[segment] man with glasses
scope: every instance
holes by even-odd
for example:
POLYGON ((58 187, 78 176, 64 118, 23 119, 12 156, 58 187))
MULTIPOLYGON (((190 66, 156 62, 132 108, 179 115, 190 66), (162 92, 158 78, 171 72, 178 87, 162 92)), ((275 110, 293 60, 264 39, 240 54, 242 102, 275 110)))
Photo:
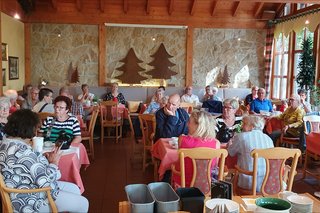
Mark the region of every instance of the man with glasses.
POLYGON ((166 138, 177 137, 181 135, 182 134, 188 134, 188 130, 187 125, 189 118, 189 116, 187 112, 183 109, 179 108, 180 104, 180 97, 178 94, 174 94, 169 97, 169 98, 168 102, 165 107, 164 107, 160 109, 156 112, 156 128, 155 141, 159 139, 160 138, 166 138))
POLYGON ((265 95, 266 93, 264 88, 259 88, 258 91, 258 98, 255 99, 251 102, 250 107, 250 114, 259 114, 261 110, 264 111, 272 112, 273 110, 272 104, 270 100, 265 98, 265 95))
POLYGON ((196 95, 192 94, 193 89, 192 86, 187 86, 185 90, 185 94, 181 97, 181 102, 191 103, 195 106, 199 105, 199 97, 196 95))
POLYGON ((51 89, 45 88, 41 88, 39 92, 39 99, 40 101, 33 107, 32 111, 39 113, 39 112, 43 112, 54 113, 54 108, 52 102, 52 98, 53 92, 51 89))

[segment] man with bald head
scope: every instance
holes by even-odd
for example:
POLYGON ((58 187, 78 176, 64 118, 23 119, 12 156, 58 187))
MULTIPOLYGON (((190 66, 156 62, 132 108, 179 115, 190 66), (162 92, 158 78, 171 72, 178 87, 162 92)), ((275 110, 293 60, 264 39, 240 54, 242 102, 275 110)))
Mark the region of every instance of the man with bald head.
POLYGON ((187 125, 189 118, 189 116, 187 112, 183 109, 179 108, 180 104, 180 98, 179 94, 174 94, 169 97, 169 98, 168 102, 165 107, 162 108, 156 112, 156 128, 155 141, 161 138, 179 137, 182 134, 188 134, 188 130, 187 125))
POLYGON ((273 110, 272 104, 270 100, 265 97, 266 96, 266 92, 264 88, 259 88, 258 91, 258 98, 255 99, 251 102, 250 107, 250 114, 259 114, 260 112, 260 110, 269 111, 267 112, 272 112, 273 110))

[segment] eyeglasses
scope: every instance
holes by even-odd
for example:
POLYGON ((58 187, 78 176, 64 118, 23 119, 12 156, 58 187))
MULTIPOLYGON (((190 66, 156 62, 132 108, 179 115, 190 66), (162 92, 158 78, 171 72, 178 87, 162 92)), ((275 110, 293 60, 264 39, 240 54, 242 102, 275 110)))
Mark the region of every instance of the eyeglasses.
POLYGON ((58 110, 66 109, 66 107, 60 106, 54 106, 55 109, 60 109, 58 110))
POLYGON ((229 107, 223 106, 223 108, 229 110, 233 109, 233 107, 229 107))

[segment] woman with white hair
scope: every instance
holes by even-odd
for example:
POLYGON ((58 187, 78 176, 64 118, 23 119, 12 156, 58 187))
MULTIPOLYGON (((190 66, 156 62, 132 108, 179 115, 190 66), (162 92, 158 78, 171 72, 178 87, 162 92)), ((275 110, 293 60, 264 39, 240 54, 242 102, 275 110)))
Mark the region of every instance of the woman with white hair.
POLYGON ((290 107, 289 107, 280 115, 276 117, 278 120, 282 120, 284 125, 283 129, 274 131, 269 135, 272 139, 275 145, 282 132, 283 133, 285 137, 299 137, 300 135, 300 131, 302 130, 301 126, 303 125, 303 117, 305 113, 303 109, 300 106, 300 96, 296 94, 292 94, 289 99, 289 103, 290 107))
POLYGON ((203 101, 214 100, 218 101, 222 101, 221 98, 217 96, 218 90, 218 88, 216 87, 212 87, 209 85, 205 87, 205 94, 203 98, 203 101))
POLYGON ((4 127, 7 122, 7 119, 9 115, 10 103, 10 102, 9 98, 5 97, 0 97, 0 140, 2 140, 4 136, 4 127))
POLYGON ((9 90, 8 90, 4 92, 4 96, 9 98, 10 99, 10 103, 11 105, 9 111, 10 115, 11 114, 17 110, 20 109, 20 105, 17 102, 18 94, 16 90, 11 89, 9 90))
MULTIPOLYGON (((187 136, 180 136, 179 141, 179 148, 189 148, 204 147, 216 149, 220 149, 220 143, 215 137, 215 120, 213 116, 207 112, 203 111, 193 111, 188 122, 188 128, 189 132, 187 136)), ((185 161, 185 175, 186 187, 189 187, 190 185, 193 173, 193 168, 191 159, 187 158, 185 161)), ((173 174, 172 178, 174 185, 176 188, 180 186, 180 176, 173 174)), ((175 163, 175 169, 180 170, 179 162, 175 163)), ((214 168, 216 164, 216 161, 213 161, 211 169, 214 168)))
MULTIPOLYGON (((267 135, 262 132, 265 123, 263 118, 258 116, 251 115, 243 117, 242 132, 235 135, 228 147, 228 152, 231 157, 237 155, 237 164, 240 168, 245 170, 252 171, 253 169, 253 160, 250 153, 254 149, 263 149, 270 148, 274 147, 272 140, 267 135)), ((264 159, 258 159, 258 170, 257 185, 256 189, 259 193, 261 186, 262 182, 265 174, 266 166, 264 159)), ((245 189, 252 189, 252 177, 240 173, 238 181, 238 186, 245 189)))

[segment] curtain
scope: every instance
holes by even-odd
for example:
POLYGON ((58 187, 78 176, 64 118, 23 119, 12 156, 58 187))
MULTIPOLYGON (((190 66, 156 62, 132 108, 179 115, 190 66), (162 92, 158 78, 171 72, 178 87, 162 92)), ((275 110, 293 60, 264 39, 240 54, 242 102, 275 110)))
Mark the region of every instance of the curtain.
POLYGON ((268 97, 270 93, 270 89, 272 66, 272 56, 273 56, 272 52, 274 36, 274 28, 269 28, 267 31, 265 47, 265 88, 267 97, 268 97))

